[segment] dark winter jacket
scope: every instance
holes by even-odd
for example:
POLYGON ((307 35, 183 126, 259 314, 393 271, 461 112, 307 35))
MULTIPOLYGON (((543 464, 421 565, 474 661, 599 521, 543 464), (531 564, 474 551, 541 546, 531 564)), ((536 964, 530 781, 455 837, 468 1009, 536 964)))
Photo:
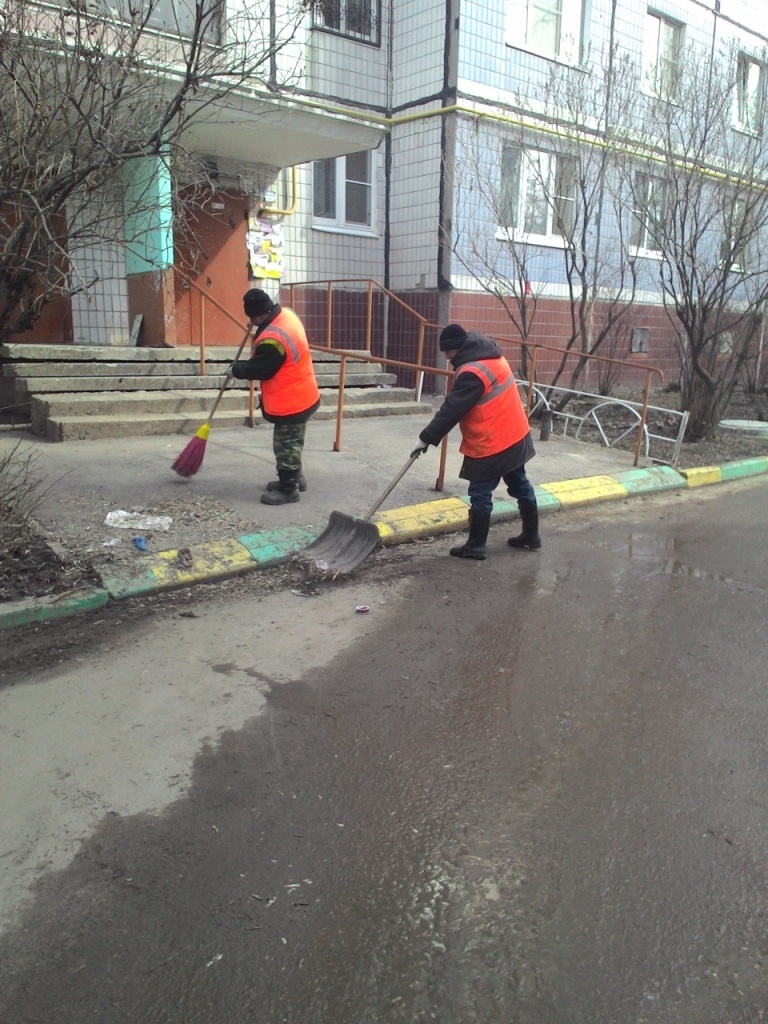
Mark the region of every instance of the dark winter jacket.
MULTIPOLYGON (((431 421, 418 437, 425 443, 436 446, 442 439, 482 397, 484 392, 484 382, 474 373, 467 372, 459 375, 455 380, 453 388, 431 421)), ((482 458, 464 457, 460 477, 471 482, 480 482, 499 478, 529 461, 536 454, 529 431, 524 438, 499 453, 482 458)), ((492 339, 476 331, 470 331, 451 362, 454 370, 469 362, 498 359, 503 353, 492 339)))

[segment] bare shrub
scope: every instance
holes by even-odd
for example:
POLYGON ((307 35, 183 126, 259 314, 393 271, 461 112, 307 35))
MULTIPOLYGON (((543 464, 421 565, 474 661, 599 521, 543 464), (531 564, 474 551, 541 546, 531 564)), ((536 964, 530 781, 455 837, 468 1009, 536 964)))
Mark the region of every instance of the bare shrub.
POLYGON ((20 440, 7 454, 0 456, 0 546, 4 546, 22 536, 28 535, 35 531, 34 516, 48 489, 43 489, 43 480, 36 466, 37 454, 32 447, 24 448, 20 440))

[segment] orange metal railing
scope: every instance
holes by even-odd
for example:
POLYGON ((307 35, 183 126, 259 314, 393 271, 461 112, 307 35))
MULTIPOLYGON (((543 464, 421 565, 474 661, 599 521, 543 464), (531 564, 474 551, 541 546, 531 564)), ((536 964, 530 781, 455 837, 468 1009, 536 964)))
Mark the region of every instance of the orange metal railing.
MULTIPOLYGON (((551 352, 560 360, 567 355, 569 360, 577 363, 583 360, 587 363, 593 361, 643 372, 644 378, 643 398, 637 439, 634 454, 634 466, 638 465, 646 423, 653 375, 658 375, 659 383, 663 383, 664 375, 660 368, 633 361, 575 351, 568 353, 563 348, 516 339, 497 337, 496 340, 502 344, 517 347, 523 352, 531 350, 526 392, 526 410, 529 415, 532 407, 532 398, 536 377, 539 352, 551 352)), ((539 387, 546 390, 547 385, 540 382, 539 387)))
MULTIPOLYGON (((412 337, 413 358, 401 361, 410 364, 408 368, 424 364, 425 331, 433 325, 398 296, 372 278, 353 279, 312 281, 288 284, 288 305, 299 315, 315 345, 327 349, 333 347, 361 351, 389 358, 389 346, 394 343, 391 336, 403 333, 412 337), (403 316, 405 322, 391 325, 393 307, 403 316), (380 341, 374 354, 374 336, 380 341)), ((416 387, 416 400, 420 392, 421 378, 416 387)))
MULTIPOLYGON (((426 364, 424 357, 425 336, 428 331, 438 332, 440 326, 429 321, 396 295, 372 278, 311 281, 286 285, 291 306, 302 319, 310 337, 322 336, 323 342, 311 341, 310 349, 337 356, 340 362, 334 451, 341 451, 344 411, 344 396, 348 359, 376 363, 406 370, 414 374, 414 401, 420 401, 425 375, 446 379, 448 391, 454 371, 426 364), (393 358, 387 354, 387 315, 383 307, 375 317, 375 299, 394 305, 410 323, 411 338, 415 353, 415 359, 393 358), (362 341, 362 346, 349 347, 333 346, 331 341, 341 319, 340 334, 362 341), (344 321, 341 308, 345 302, 356 306, 350 322, 344 321), (374 336, 377 332, 380 345, 374 346, 374 336), (343 289, 344 297, 336 293, 343 289), (374 353, 374 347, 384 350, 374 353)), ((549 385, 536 379, 542 353, 551 353, 558 363, 562 361, 609 364, 642 373, 644 379, 643 398, 633 464, 638 465, 645 430, 653 375, 664 381, 662 369, 633 361, 577 351, 568 353, 556 346, 500 336, 494 338, 505 350, 514 349, 526 354, 527 380, 521 381, 526 393, 526 409, 530 416, 534 386, 544 390, 549 385)), ((205 303, 209 302, 240 328, 243 323, 179 267, 174 267, 177 274, 200 298, 200 372, 205 374, 205 303)), ((447 437, 442 444, 439 474, 435 486, 438 491, 443 489, 447 444, 447 437)), ((248 420, 250 426, 254 426, 256 413, 255 388, 252 381, 249 391, 248 420)))

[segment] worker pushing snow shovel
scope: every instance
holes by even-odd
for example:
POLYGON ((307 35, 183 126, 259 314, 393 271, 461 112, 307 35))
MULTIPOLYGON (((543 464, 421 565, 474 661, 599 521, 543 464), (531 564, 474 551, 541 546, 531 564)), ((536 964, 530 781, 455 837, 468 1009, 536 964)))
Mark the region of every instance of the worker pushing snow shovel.
POLYGON ((451 324, 440 333, 439 346, 456 371, 452 390, 422 434, 408 461, 362 520, 332 511, 327 529, 298 556, 313 563, 322 570, 340 572, 353 570, 381 544, 378 527, 369 520, 418 457, 440 441, 458 422, 462 435, 461 451, 465 457, 459 476, 469 481, 469 536, 465 544, 451 549, 451 555, 479 560, 486 559, 486 544, 493 504, 492 493, 503 478, 509 494, 517 499, 523 526, 521 534, 508 540, 511 547, 535 549, 541 548, 535 492, 526 475, 525 464, 535 453, 526 416, 510 366, 493 340, 477 332, 467 332, 459 325, 451 324))
POLYGON ((514 548, 540 549, 541 543, 538 528, 538 509, 534 490, 526 474, 525 465, 535 454, 527 418, 510 365, 493 339, 475 331, 468 332, 459 324, 449 324, 439 335, 439 347, 455 370, 451 391, 431 421, 419 435, 420 444, 413 450, 412 456, 425 452, 430 445, 437 446, 457 423, 462 435, 460 450, 464 457, 459 476, 469 482, 469 534, 465 543, 450 549, 451 556, 484 561, 493 504, 493 492, 503 478, 509 494, 517 500, 522 523, 522 532, 507 543, 514 548))

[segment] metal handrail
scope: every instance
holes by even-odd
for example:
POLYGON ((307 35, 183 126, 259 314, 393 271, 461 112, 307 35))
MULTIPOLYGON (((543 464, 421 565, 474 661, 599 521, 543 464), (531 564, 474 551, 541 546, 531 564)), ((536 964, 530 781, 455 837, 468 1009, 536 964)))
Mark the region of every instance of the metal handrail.
MULTIPOLYGON (((667 463, 674 467, 678 461, 690 413, 652 405, 647 405, 647 411, 663 414, 678 421, 677 433, 673 437, 651 432, 646 421, 642 421, 642 403, 610 396, 603 396, 590 392, 579 391, 554 385, 533 385, 533 393, 537 400, 532 411, 542 408, 551 413, 553 420, 558 419, 563 421, 562 436, 569 436, 569 426, 574 425, 573 437, 576 441, 590 421, 596 429, 605 447, 615 448, 636 429, 640 430, 640 445, 646 456, 650 456, 650 442, 654 440, 673 445, 673 452, 667 463), (637 421, 627 428, 615 439, 609 440, 599 411, 610 407, 626 409, 637 421), (543 391, 556 391, 576 398, 599 403, 582 414, 567 410, 553 410, 543 391)), ((525 387, 527 382, 519 380, 520 387, 525 387)))
MULTIPOLYGON (((446 377, 450 386, 450 380, 453 376, 453 371, 384 357, 372 356, 360 350, 339 349, 313 344, 309 344, 311 350, 339 356, 340 361, 336 424, 336 434, 332 450, 336 452, 341 451, 341 443, 344 408, 344 395, 346 376, 346 364, 348 359, 373 363, 380 363, 393 366, 446 377)), ((435 490, 442 491, 444 483, 448 436, 446 434, 441 443, 441 453, 438 474, 435 485, 435 490)))
MULTIPOLYGON (((352 359, 412 370, 417 375, 413 399, 420 402, 425 374, 445 377, 450 385, 454 370, 425 365, 423 361, 424 336, 427 329, 440 330, 439 325, 432 323, 387 288, 371 278, 351 278, 347 279, 292 282, 288 286, 290 304, 294 306, 295 290, 324 285, 328 290, 325 335, 325 344, 309 344, 310 349, 338 356, 340 360, 336 435, 332 450, 340 452, 342 431, 347 360, 352 359), (412 362, 371 355, 373 316, 373 297, 374 287, 413 316, 419 328, 416 359, 412 362), (339 349, 331 346, 333 299, 333 285, 365 284, 367 289, 367 307, 364 349, 339 349)), ((539 352, 552 352, 560 358, 569 357, 587 362, 594 361, 642 371, 645 379, 638 434, 634 455, 634 466, 638 465, 643 442, 648 437, 647 420, 652 375, 657 375, 662 383, 665 378, 660 368, 613 357, 567 350, 559 347, 523 339, 493 336, 500 344, 531 351, 531 358, 526 387, 526 413, 531 416, 534 387, 541 394, 540 388, 566 391, 572 394, 581 394, 555 385, 536 385, 536 369, 539 352)), ((242 328, 242 323, 205 289, 191 279, 187 273, 174 264, 173 268, 186 284, 200 295, 200 373, 205 374, 205 332, 204 301, 208 300, 231 321, 242 328)), ((443 438, 440 470, 435 488, 440 491, 443 487, 447 438, 443 438)), ((255 386, 250 382, 248 424, 253 427, 255 420, 255 386)), ((675 462, 683 439, 681 434, 675 448, 675 462)))
MULTIPOLYGON (((651 374, 658 374, 661 383, 665 380, 661 368, 646 365, 630 360, 625 360, 577 351, 571 351, 556 347, 520 339, 496 338, 495 340, 525 348, 534 349, 529 374, 526 408, 530 415, 532 390, 534 385, 538 350, 549 351, 557 354, 561 359, 566 355, 578 360, 597 360, 604 363, 640 370, 644 373, 645 379, 640 427, 634 453, 634 465, 638 466, 646 422, 651 386, 651 374)), ((554 385, 541 385, 545 387, 554 387, 554 385)))
POLYGON ((197 292, 200 297, 200 339, 199 343, 200 353, 200 374, 205 375, 205 361, 206 347, 204 301, 209 301, 222 313, 242 330, 246 325, 231 313, 227 308, 205 289, 196 282, 192 280, 188 273, 174 263, 171 267, 175 273, 179 275, 186 285, 197 292))

